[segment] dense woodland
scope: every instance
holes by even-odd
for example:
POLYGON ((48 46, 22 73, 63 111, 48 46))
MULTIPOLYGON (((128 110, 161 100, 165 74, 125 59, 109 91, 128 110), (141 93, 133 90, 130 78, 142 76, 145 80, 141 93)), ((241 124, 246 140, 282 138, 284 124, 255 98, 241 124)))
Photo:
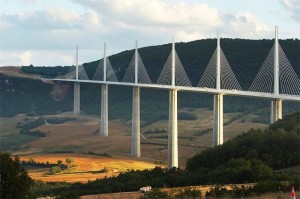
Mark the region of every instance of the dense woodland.
MULTIPOLYGON (((166 187, 172 187, 211 184, 248 183, 258 182, 253 188, 245 189, 240 189, 236 188, 236 193, 239 198, 245 195, 240 194, 256 195, 271 191, 289 191, 291 185, 299 188, 299 176, 292 173, 279 172, 279 169, 295 166, 300 164, 300 112, 297 112, 272 125, 267 129, 263 131, 253 129, 229 141, 220 146, 206 150, 188 160, 187 165, 185 169, 176 168, 168 169, 157 167, 150 170, 125 172, 116 177, 110 177, 89 182, 85 184, 79 183, 72 184, 60 183, 54 183, 34 182, 31 191, 37 195, 46 195, 69 194, 73 197, 77 195, 131 191, 135 191, 143 186, 150 185, 155 188, 166 187)), ((212 195, 221 192, 217 189, 211 192, 212 195)))
MULTIPOLYGON (((69 83, 57 82, 54 84, 45 83, 38 79, 20 78, 8 76, 0 74, 0 94, 1 98, 0 103, 1 108, 0 113, 0 117, 9 117, 20 113, 24 113, 34 115, 55 114, 61 112, 72 110, 73 102, 73 85, 69 83)), ((236 76, 240 84, 244 90, 248 89, 254 78, 272 47, 274 40, 254 40, 232 39, 221 39, 221 45, 222 49, 236 76)), ((176 50, 181 61, 193 85, 197 85, 216 47, 216 39, 206 39, 183 43, 176 43, 176 50)), ((168 119, 168 92, 163 90, 146 89, 142 89, 141 94, 141 120, 151 122, 161 119, 168 119)), ((109 115, 110 119, 117 119, 129 120, 131 117, 131 107, 132 89, 128 87, 109 86, 109 115)), ((171 50, 171 44, 165 44, 165 45, 140 48, 139 52, 152 81, 156 81, 171 50)), ((268 114, 270 100, 224 96, 224 112, 236 112, 253 113, 263 116, 268 114)), ((99 84, 87 84, 81 83, 81 107, 83 112, 100 115, 100 108, 101 91, 99 84)), ((205 107, 212 109, 213 105, 213 96, 205 94, 180 92, 178 100, 178 106, 194 108, 205 107)), ((279 40, 279 41, 294 69, 299 76, 300 72, 299 61, 300 47, 300 41, 296 39, 279 40)), ((109 58, 116 73, 120 80, 124 75, 133 55, 134 50, 129 50, 110 56, 109 58)), ((67 73, 70 67, 59 66, 51 67, 31 66, 24 66, 20 69, 26 73, 39 74, 43 77, 50 78, 67 73)), ((92 77, 99 63, 100 60, 84 64, 85 69, 89 77, 92 77)), ((284 102, 284 114, 290 113, 296 109, 299 109, 299 104, 284 102)), ((259 119, 260 123, 268 121, 259 119)))

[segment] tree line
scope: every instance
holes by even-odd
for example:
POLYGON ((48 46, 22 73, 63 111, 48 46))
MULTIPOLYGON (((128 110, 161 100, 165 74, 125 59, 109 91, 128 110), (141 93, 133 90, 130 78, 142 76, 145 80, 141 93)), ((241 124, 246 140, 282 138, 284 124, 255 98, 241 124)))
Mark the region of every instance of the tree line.
MULTIPOLYGON (((73 194, 79 195, 133 191, 139 190, 140 187, 150 185, 154 188, 169 187, 179 187, 196 185, 217 184, 246 183, 260 183, 257 187, 247 190, 247 194, 256 194, 274 190, 271 185, 276 184, 281 186, 281 191, 289 191, 290 185, 299 186, 299 177, 295 178, 293 174, 282 172, 275 172, 276 170, 297 165, 300 163, 299 157, 300 153, 300 133, 299 129, 300 125, 300 112, 297 112, 274 124, 264 131, 253 129, 231 140, 226 142, 222 145, 214 148, 205 150, 199 154, 189 159, 185 169, 177 168, 170 169, 158 167, 151 169, 140 171, 129 171, 113 177, 108 177, 89 182, 85 184, 81 183, 71 184, 67 190, 73 194)), ((58 188, 52 190, 53 195, 62 193, 64 189, 58 188)), ((36 193, 44 195, 50 192, 41 190, 36 193)), ((213 192, 210 194, 218 194, 213 192)))

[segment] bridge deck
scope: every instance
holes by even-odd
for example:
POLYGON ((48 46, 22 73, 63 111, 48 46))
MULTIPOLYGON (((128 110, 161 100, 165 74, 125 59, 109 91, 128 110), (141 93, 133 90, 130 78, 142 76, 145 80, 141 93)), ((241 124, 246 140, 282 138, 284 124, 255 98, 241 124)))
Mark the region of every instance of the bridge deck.
POLYGON ((194 87, 178 86, 165 85, 151 84, 146 84, 122 82, 103 81, 87 80, 63 79, 46 79, 44 80, 61 81, 71 82, 88 83, 106 84, 110 85, 127 86, 133 87, 150 88, 162 89, 183 91, 194 92, 196 92, 214 94, 220 94, 236 96, 250 97, 259 98, 280 99, 287 101, 300 101, 300 96, 292 95, 288 95, 282 94, 276 95, 272 93, 256 92, 249 91, 233 90, 219 89, 219 90, 211 88, 194 87))

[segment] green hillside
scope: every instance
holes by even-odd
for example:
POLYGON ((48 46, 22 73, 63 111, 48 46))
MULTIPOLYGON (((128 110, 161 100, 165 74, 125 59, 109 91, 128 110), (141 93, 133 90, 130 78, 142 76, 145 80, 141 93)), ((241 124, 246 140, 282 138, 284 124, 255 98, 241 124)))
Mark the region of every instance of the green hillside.
POLYGON ((269 129, 263 131, 253 129, 228 141, 222 145, 209 150, 204 151, 200 154, 188 160, 186 168, 191 171, 198 170, 199 168, 208 169, 215 169, 232 159, 244 158, 249 160, 254 159, 258 159, 262 161, 272 168, 275 169, 280 169, 293 166, 300 164, 300 112, 297 112, 279 121, 274 124, 270 125, 269 129))

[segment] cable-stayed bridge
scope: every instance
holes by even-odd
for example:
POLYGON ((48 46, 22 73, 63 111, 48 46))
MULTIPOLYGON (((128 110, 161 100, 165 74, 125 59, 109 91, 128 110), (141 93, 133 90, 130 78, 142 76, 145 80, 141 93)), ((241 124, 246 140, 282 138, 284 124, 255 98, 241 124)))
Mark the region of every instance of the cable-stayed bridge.
MULTIPOLYGON (((217 37, 217 46, 197 86, 192 86, 191 82, 179 58, 175 49, 175 44, 173 39, 171 52, 157 80, 153 83, 148 73, 138 52, 137 42, 134 54, 122 79, 118 79, 110 61, 106 56, 106 46, 104 43, 104 54, 92 78, 89 79, 83 66, 78 64, 78 59, 76 59, 76 66, 70 68, 70 71, 65 75, 52 80, 57 81, 66 81, 74 83, 74 115, 80 114, 80 83, 97 83, 102 85, 101 104, 101 113, 100 136, 108 136, 108 85, 128 86, 133 87, 132 118, 132 132, 131 155, 137 157, 141 157, 140 142, 140 88, 152 88, 169 90, 169 119, 168 142, 168 167, 178 167, 178 150, 177 117, 177 92, 180 91, 210 93, 214 95, 214 114, 213 137, 213 147, 223 143, 223 95, 242 96, 260 98, 267 98, 271 100, 271 113, 270 122, 273 123, 282 117, 282 101, 295 101, 300 102, 300 80, 286 56, 278 41, 278 30, 276 26, 275 31, 275 42, 248 90, 243 91, 221 48, 220 37, 217 37)), ((78 57, 78 48, 76 52, 76 57, 78 57)))

